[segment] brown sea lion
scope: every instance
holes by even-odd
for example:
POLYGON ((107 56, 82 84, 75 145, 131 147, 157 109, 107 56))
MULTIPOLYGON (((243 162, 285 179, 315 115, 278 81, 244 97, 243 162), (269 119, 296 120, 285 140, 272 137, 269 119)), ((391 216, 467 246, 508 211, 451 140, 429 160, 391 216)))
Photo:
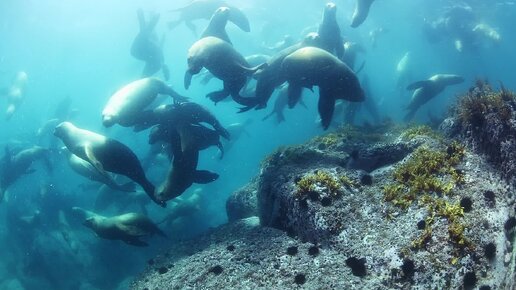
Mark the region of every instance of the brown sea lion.
POLYGON ((111 172, 123 175, 140 185, 151 199, 160 206, 167 206, 164 202, 158 200, 155 196, 155 187, 147 178, 138 158, 130 148, 118 141, 90 131, 79 128, 69 122, 63 122, 56 127, 54 135, 61 139, 70 152, 82 159, 88 162, 101 174, 110 179, 113 178, 106 172, 111 172))
POLYGON ((212 92, 206 96, 216 103, 231 95, 234 101, 248 108, 253 108, 256 104, 256 98, 246 98, 241 96, 240 91, 246 83, 248 78, 266 64, 260 65, 256 67, 250 67, 244 57, 230 44, 225 41, 213 36, 209 36, 201 39, 194 43, 190 48, 188 52, 188 69, 185 74, 184 83, 185 88, 188 89, 191 83, 192 76, 199 73, 204 67, 225 84, 223 90, 212 92))
POLYGON ((325 50, 314 47, 305 47, 298 50, 288 56, 283 60, 282 67, 282 72, 289 83, 288 93, 289 97, 289 108, 295 106, 301 96, 301 91, 303 87, 308 88, 315 86, 319 86, 319 96, 318 109, 323 128, 327 129, 331 122, 333 114, 336 99, 343 99, 354 102, 360 102, 364 100, 364 93, 356 76, 350 68, 336 57, 325 50))

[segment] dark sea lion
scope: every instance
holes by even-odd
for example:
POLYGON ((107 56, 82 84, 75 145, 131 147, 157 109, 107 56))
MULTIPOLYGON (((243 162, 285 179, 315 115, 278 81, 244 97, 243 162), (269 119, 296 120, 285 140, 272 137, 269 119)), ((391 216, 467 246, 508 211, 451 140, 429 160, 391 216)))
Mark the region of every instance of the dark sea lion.
POLYGON ((285 82, 286 80, 282 73, 281 66, 283 61, 286 57, 300 48, 307 46, 317 46, 319 42, 319 35, 316 33, 309 33, 304 39, 303 41, 287 48, 274 55, 267 63, 267 65, 256 73, 257 81, 255 94, 255 98, 259 101, 255 109, 262 109, 266 107, 269 99, 276 88, 285 82))
POLYGON ((199 19, 209 19, 219 7, 229 7, 232 11, 228 19, 245 32, 250 32, 250 26, 248 18, 241 10, 236 7, 229 5, 224 1, 218 0, 195 0, 186 6, 181 8, 172 10, 173 11, 181 12, 178 20, 169 22, 169 28, 172 29, 182 22, 185 22, 186 26, 197 36, 196 26, 191 21, 199 19))
POLYGON ((97 171, 108 178, 111 178, 107 172, 111 172, 123 175, 140 185, 151 199, 160 206, 167 206, 164 202, 160 201, 155 198, 155 187, 147 178, 138 158, 130 148, 118 141, 90 131, 79 128, 69 122, 63 122, 56 127, 54 135, 61 139, 70 152, 94 166, 97 171))
POLYGON ((197 170, 199 151, 213 145, 218 146, 222 151, 219 139, 219 135, 212 130, 198 125, 185 124, 175 128, 177 133, 175 138, 171 140, 174 154, 174 160, 166 180, 160 188, 159 193, 160 200, 169 200, 179 196, 194 183, 206 184, 218 179, 218 174, 205 170, 197 170))
POLYGON ((360 102, 364 100, 364 93, 360 86, 358 79, 354 73, 348 66, 333 55, 324 50, 314 47, 305 47, 298 50, 286 57, 282 64, 282 72, 286 77, 289 84, 288 92, 289 96, 289 107, 293 107, 298 101, 301 95, 302 87, 311 88, 318 85, 319 89, 319 95, 318 110, 320 115, 323 128, 327 129, 331 122, 336 99, 342 99, 354 102, 360 102))
POLYGON ((166 237, 166 234, 157 227, 150 219, 143 215, 138 213, 128 213, 112 217, 106 217, 96 214, 89 217, 85 220, 83 224, 94 231, 98 237, 110 240, 120 240, 130 245, 141 247, 148 246, 148 244, 140 239, 145 236, 151 236, 155 234, 166 237))
POLYGON ((154 29, 158 22, 160 17, 160 14, 153 14, 148 22, 145 19, 144 13, 142 9, 138 9, 137 12, 139 22, 140 30, 139 32, 133 41, 130 52, 133 57, 146 63, 142 73, 142 77, 148 77, 153 75, 160 70, 162 70, 164 75, 165 80, 168 80, 170 75, 169 70, 164 61, 164 56, 162 48, 163 44, 163 40, 160 42, 154 32, 154 29))
POLYGON ((427 79, 429 80, 420 81, 410 84, 407 88, 407 90, 414 90, 411 100, 409 104, 406 109, 409 111, 403 120, 406 122, 412 120, 415 114, 420 107, 439 94, 448 86, 458 84, 464 82, 464 78, 458 75, 448 74, 437 74, 427 79))
POLYGON ((25 98, 26 86, 28 81, 28 77, 27 72, 21 71, 17 73, 9 87, 0 90, 0 97, 4 97, 7 99, 8 105, 6 112, 5 119, 10 120, 15 112, 19 107, 25 98))
POLYGON ((349 67, 355 71, 355 73, 359 73, 363 68, 365 64, 365 61, 361 64, 359 68, 355 68, 356 59, 359 53, 365 53, 366 51, 364 47, 360 44, 355 42, 346 41, 343 46, 344 48, 344 53, 341 59, 349 67))
POLYGON ((361 25, 366 19, 368 15, 371 5, 374 1, 375 0, 357 0, 354 12, 352 18, 351 27, 355 28, 361 25))
POLYGON ((230 135, 228 132, 211 112, 203 106, 193 102, 179 102, 179 103, 168 105, 162 105, 157 107, 151 111, 145 111, 142 118, 143 122, 135 127, 135 131, 143 130, 151 127, 157 124, 163 124, 169 127, 178 124, 186 123, 191 124, 207 123, 213 127, 217 131, 220 136, 226 139, 230 139, 230 135))
POLYGON ((33 146, 33 147, 16 152, 11 151, 7 146, 5 149, 5 154, 0 161, 0 203, 3 199, 3 197, 7 189, 23 175, 32 173, 36 170, 30 168, 34 161, 39 160, 43 160, 48 170, 51 171, 52 167, 50 163, 50 154, 49 150, 38 146, 33 146))
POLYGON ((341 31, 337 22, 336 16, 337 6, 333 3, 329 2, 331 3, 327 3, 324 9, 322 22, 319 26, 318 30, 319 40, 319 47, 335 55, 340 59, 342 59, 344 53, 343 40, 341 35, 341 31))
MULTIPOLYGON (((216 37, 209 36, 199 40, 192 45, 188 52, 188 69, 185 74, 184 82, 184 86, 188 89, 191 83, 192 76, 199 73, 203 66, 216 77, 224 82, 224 86, 223 90, 212 92, 206 96, 216 103, 225 99, 228 95, 232 96, 233 100, 247 108, 253 108, 256 104, 255 98, 245 98, 240 95, 240 91, 246 83, 248 78, 266 64, 260 65, 256 67, 250 67, 244 57, 234 49, 232 45, 216 37)), ((240 111, 245 111, 245 108, 240 111)))
POLYGON ((110 127, 117 123, 122 126, 126 127, 130 127, 140 122, 140 113, 155 100, 158 94, 170 95, 175 101, 184 100, 186 98, 180 95, 162 81, 156 78, 151 77, 134 81, 124 86, 112 95, 105 106, 102 113, 103 123, 104 127, 110 127))
POLYGON ((210 36, 216 37, 225 41, 231 44, 233 44, 229 38, 225 29, 227 23, 231 12, 229 7, 219 7, 213 14, 208 25, 201 35, 201 39, 202 38, 210 36))

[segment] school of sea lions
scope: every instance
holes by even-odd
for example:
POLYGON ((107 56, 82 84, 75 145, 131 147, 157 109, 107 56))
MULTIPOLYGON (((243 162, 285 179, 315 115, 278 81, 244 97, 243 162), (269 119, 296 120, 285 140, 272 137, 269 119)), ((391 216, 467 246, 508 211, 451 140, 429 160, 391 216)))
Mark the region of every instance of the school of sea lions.
MULTIPOLYGON (((149 199, 159 206, 166 207, 168 201, 178 198, 194 183, 203 184, 214 182, 219 174, 198 168, 199 152, 212 146, 219 147, 221 159, 224 154, 222 139, 229 140, 233 137, 209 110, 178 93, 166 83, 170 75, 163 51, 163 39, 159 39, 154 30, 161 16, 155 13, 148 15, 141 9, 137 13, 140 29, 130 48, 131 55, 144 63, 141 79, 128 83, 111 96, 101 113, 103 127, 118 126, 133 128, 134 133, 150 128, 149 144, 162 144, 170 158, 170 167, 165 180, 158 187, 148 180, 142 162, 128 146, 114 139, 89 130, 71 122, 67 116, 57 116, 46 123, 42 130, 53 128, 53 135, 62 141, 68 151, 69 165, 78 174, 101 183, 106 187, 127 193, 129 199, 137 186, 141 187, 149 199), (151 108, 158 95, 170 96, 170 102, 151 108), (131 182, 119 184, 116 175, 126 176, 131 182), (164 79, 154 76, 160 71, 164 79)), ((322 10, 322 19, 316 32, 309 32, 299 44, 286 37, 282 43, 270 48, 272 55, 254 55, 246 58, 235 48, 225 28, 228 22, 232 22, 243 31, 248 32, 251 26, 245 14, 238 8, 218 0, 194 0, 188 5, 174 11, 179 13, 179 20, 168 22, 168 28, 172 29, 183 22, 199 39, 191 45, 186 56, 188 67, 184 75, 184 86, 187 90, 197 74, 203 75, 201 82, 206 83, 213 77, 222 81, 222 88, 205 96, 216 104, 229 97, 240 106, 239 112, 266 108, 275 89, 281 93, 267 118, 275 114, 280 122, 285 120, 283 113, 285 107, 293 108, 298 104, 304 105, 301 97, 302 89, 319 88, 318 111, 323 129, 329 128, 338 101, 363 102, 368 100, 356 74, 364 65, 355 70, 356 55, 364 50, 358 44, 344 40, 337 20, 337 4, 327 3, 322 10), (208 25, 200 34, 192 21, 198 19, 210 19, 208 25)), ((107 217, 75 207, 84 218, 84 225, 91 229, 101 238, 121 240, 133 246, 147 246, 139 237, 153 234, 166 235, 144 215, 132 213, 111 217, 107 217)), ((51 171, 50 150, 35 146, 15 153, 6 147, 4 156, 0 161, 0 199, 9 186, 22 176, 29 173, 31 164, 42 159, 51 171)), ((436 74, 428 79, 410 84, 401 83, 414 93, 404 121, 410 121, 419 108, 447 87, 465 81, 460 75, 436 74)), ((21 103, 28 77, 25 72, 19 72, 5 93, 9 104, 6 114, 8 120, 21 103)), ((350 25, 353 29, 363 23, 373 5, 374 0, 357 0, 350 25)), ((400 76, 409 56, 407 53, 398 66, 400 76)))

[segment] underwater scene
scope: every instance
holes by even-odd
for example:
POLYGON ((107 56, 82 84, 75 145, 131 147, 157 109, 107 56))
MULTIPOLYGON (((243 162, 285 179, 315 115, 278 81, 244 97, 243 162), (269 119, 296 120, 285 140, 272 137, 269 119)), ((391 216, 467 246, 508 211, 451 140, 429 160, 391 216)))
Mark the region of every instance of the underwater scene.
POLYGON ((77 289, 468 289, 516 289, 516 54, 516 2, 508 0, 301 0, 91 0, 0 0, 0 289, 16 290, 77 289))

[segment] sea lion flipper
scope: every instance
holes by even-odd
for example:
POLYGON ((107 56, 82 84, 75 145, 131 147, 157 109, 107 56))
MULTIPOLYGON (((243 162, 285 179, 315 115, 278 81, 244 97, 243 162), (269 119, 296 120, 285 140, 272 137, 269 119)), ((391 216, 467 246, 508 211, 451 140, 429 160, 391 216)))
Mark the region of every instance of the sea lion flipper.
POLYGON ((325 88, 320 88, 318 107, 319 114, 321 118, 321 122, 324 129, 325 130, 328 128, 331 122, 334 111, 335 103, 335 99, 333 95, 332 96, 332 91, 325 88))
POLYGON ((411 90, 416 90, 416 89, 424 87, 430 85, 432 82, 429 80, 425 80, 421 81, 418 81, 413 83, 409 85, 408 85, 406 89, 410 91, 411 90))
POLYGON ((193 76, 191 72, 187 70, 185 73, 184 78, 184 88, 188 90, 191 84, 192 79, 192 75, 193 76))
POLYGON ((299 85, 292 82, 288 85, 288 106, 289 108, 293 108, 299 101, 301 96, 302 91, 302 87, 299 85))
POLYGON ((219 175, 215 173, 205 170, 197 170, 194 172, 193 181, 195 183, 202 184, 206 184, 215 181, 217 178, 218 180, 219 175))
POLYGON ((221 91, 215 91, 208 94, 205 96, 214 102, 216 104, 228 97, 230 93, 228 91, 224 90, 219 90, 221 91))

